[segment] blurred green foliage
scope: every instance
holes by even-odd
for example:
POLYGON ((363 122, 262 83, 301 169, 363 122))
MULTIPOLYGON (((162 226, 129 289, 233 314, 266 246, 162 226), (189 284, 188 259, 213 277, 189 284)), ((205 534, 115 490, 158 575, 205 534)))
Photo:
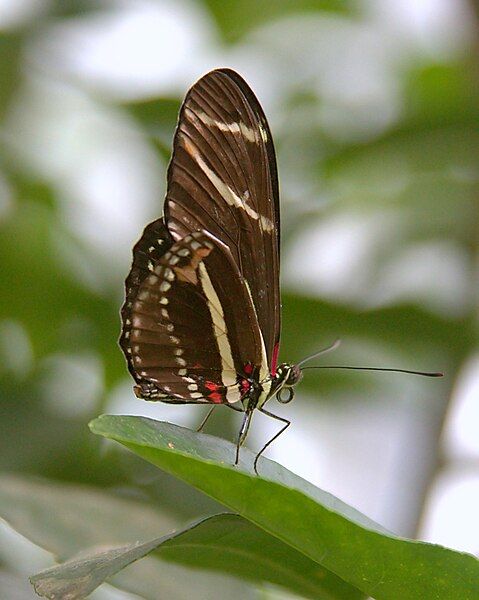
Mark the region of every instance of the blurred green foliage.
POLYGON ((228 4, 219 0, 206 0, 205 4, 208 8, 218 27, 219 32, 227 42, 234 42, 251 31, 280 17, 291 15, 313 14, 318 12, 351 14, 354 3, 348 1, 328 0, 280 0, 272 3, 267 0, 242 0, 228 4))
MULTIPOLYGON (((278 60, 275 78, 288 82, 283 100, 276 99, 273 133, 277 145, 284 205, 284 263, 307 228, 347 214, 358 219, 379 213, 396 228, 396 234, 380 242, 367 260, 368 279, 359 297, 314 293, 307 287, 285 287, 282 357, 296 360, 339 337, 351 342, 334 357, 334 363, 376 361, 386 347, 388 358, 403 367, 446 370, 448 378, 429 393, 436 401, 423 406, 430 428, 421 443, 426 445, 415 466, 419 474, 418 489, 411 492, 414 516, 406 528, 412 534, 423 510, 426 494, 440 460, 440 433, 460 371, 478 348, 477 310, 479 225, 478 178, 479 153, 477 63, 473 36, 461 51, 441 55, 415 49, 395 72, 398 112, 382 127, 360 136, 336 133, 319 118, 328 102, 320 87, 311 85, 293 71, 283 72, 278 60), (439 285, 425 295, 400 294, 384 304, 368 297, 369 288, 381 291, 381 281, 406 254, 429 243, 454 251, 461 268, 459 273, 439 269, 432 275, 443 283, 449 294, 445 302, 439 285)), ((78 233, 65 196, 65 171, 42 169, 28 155, 37 147, 27 100, 33 87, 76 89, 103 113, 121 118, 159 160, 168 158, 181 95, 162 94, 128 100, 93 91, 85 82, 60 69, 53 74, 34 58, 36 44, 54 25, 71 23, 98 12, 95 3, 60 2, 0 34, 0 249, 1 279, 0 310, 0 469, 113 489, 118 494, 131 493, 131 482, 143 500, 152 500, 179 522, 209 513, 216 505, 166 475, 154 474, 149 468, 102 447, 85 426, 89 419, 108 409, 117 390, 129 383, 123 358, 117 346, 122 286, 121 267, 78 233), (64 357, 83 366, 72 381, 62 369, 64 357), (93 377, 99 379, 89 401, 82 403, 82 387, 93 377)), ((198 4, 212 24, 219 41, 217 56, 231 50, 265 53, 255 33, 288 17, 333 18, 348 25, 366 23, 368 13, 361 4, 330 1, 230 2, 208 0, 198 4)), ((385 382, 366 375, 321 371, 304 379, 302 390, 317 403, 382 402, 385 382)), ((228 415, 218 418, 211 431, 224 436, 236 431, 228 415)), ((0 576, 9 581, 17 575, 4 564, 3 551, 0 555, 0 576)), ((394 383, 386 400, 393 405, 401 387, 394 383)), ((161 213, 162 197, 149 209, 153 218, 161 213)), ((420 395, 424 384, 408 384, 408 392, 420 395)), ((62 156, 74 172, 76 154, 62 156)))

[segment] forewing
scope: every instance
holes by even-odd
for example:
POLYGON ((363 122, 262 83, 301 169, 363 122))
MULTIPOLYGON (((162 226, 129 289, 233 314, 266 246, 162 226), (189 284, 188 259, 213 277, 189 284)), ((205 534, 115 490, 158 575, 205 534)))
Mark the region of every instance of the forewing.
POLYGON ((149 265, 147 276, 127 295, 127 304, 123 310, 123 330, 121 342, 130 370, 136 381, 135 393, 141 398, 177 403, 234 403, 241 399, 241 380, 244 373, 257 378, 265 358, 258 323, 247 287, 228 248, 208 233, 196 231, 177 241, 155 262, 149 265))
POLYGON ((233 71, 222 69, 208 73, 189 90, 181 109, 174 141, 173 154, 168 173, 168 188, 165 206, 165 220, 172 235, 177 241, 193 231, 206 230, 228 246, 240 273, 248 283, 265 346, 267 362, 262 371, 274 371, 279 340, 280 327, 279 256, 279 212, 278 189, 275 154, 270 131, 264 114, 258 101, 245 81, 233 71))

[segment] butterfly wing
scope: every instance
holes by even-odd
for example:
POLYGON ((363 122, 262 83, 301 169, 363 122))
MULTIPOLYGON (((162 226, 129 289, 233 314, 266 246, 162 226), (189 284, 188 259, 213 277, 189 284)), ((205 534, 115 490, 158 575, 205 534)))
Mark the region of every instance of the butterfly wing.
POLYGON ((228 247, 207 232, 196 231, 174 242, 161 219, 147 227, 135 248, 133 266, 126 283, 126 301, 122 309, 123 329, 120 344, 125 354, 130 371, 137 383, 134 393, 145 399, 176 403, 234 403, 240 401, 243 390, 240 375, 246 367, 248 375, 259 377, 261 366, 265 362, 264 350, 255 312, 247 286, 228 247))
POLYGON ((176 241, 192 232, 205 229, 227 245, 242 277, 247 282, 264 342, 267 361, 262 367, 262 373, 275 372, 280 332, 279 250, 279 211, 278 188, 275 153, 271 135, 265 116, 258 101, 245 81, 236 73, 225 68, 207 73, 189 91, 182 106, 175 135, 172 159, 168 171, 168 188, 165 206, 165 219, 168 229, 176 241))

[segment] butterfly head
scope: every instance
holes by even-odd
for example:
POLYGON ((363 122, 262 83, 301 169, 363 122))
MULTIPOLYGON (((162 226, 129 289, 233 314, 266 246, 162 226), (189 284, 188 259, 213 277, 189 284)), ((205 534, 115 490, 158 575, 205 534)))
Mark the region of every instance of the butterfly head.
POLYGON ((294 398, 294 387, 302 378, 302 372, 299 365, 286 363, 282 363, 278 367, 272 381, 272 394, 276 395, 277 400, 282 403, 288 403, 294 398))

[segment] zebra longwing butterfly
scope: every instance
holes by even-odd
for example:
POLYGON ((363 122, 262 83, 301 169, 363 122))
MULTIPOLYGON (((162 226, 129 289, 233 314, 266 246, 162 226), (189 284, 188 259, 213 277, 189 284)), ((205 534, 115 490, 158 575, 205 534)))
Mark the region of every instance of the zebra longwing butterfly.
POLYGON ((236 464, 255 409, 283 422, 283 427, 263 448, 256 457, 254 468, 261 453, 289 426, 290 422, 265 410, 264 405, 274 395, 281 402, 289 402, 293 396, 293 387, 301 378, 303 361, 295 365, 285 363, 278 365, 281 313, 279 282, 280 227, 278 185, 275 152, 270 130, 263 111, 252 90, 235 71, 219 68, 207 74, 191 87, 181 107, 168 174, 164 216, 148 225, 133 250, 133 264, 126 281, 126 299, 121 311, 123 325, 120 343, 135 383, 134 392, 140 398, 167 403, 225 405, 245 413, 237 442, 236 464))
POLYGON ((291 387, 300 380, 301 369, 289 364, 277 365, 280 334, 279 246, 280 230, 278 185, 275 152, 270 130, 263 111, 252 90, 236 72, 228 69, 218 69, 207 74, 191 87, 181 107, 167 179, 167 192, 163 217, 148 225, 133 251, 133 265, 126 281, 126 299, 121 312, 123 326, 120 343, 136 385, 133 390, 139 398, 172 403, 190 403, 223 404, 244 412, 244 419, 238 441, 238 448, 245 439, 252 413, 255 408, 269 414, 264 408, 266 401, 279 394, 282 389, 291 387))

